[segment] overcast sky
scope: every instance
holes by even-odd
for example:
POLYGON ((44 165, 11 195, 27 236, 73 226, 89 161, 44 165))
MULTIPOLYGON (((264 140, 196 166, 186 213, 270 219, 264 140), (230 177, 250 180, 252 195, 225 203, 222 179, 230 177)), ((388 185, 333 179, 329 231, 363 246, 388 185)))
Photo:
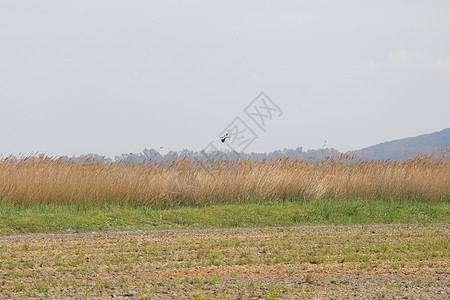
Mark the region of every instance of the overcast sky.
POLYGON ((154 148, 163 152, 185 149, 200 150, 217 137, 238 116, 260 137, 247 148, 246 152, 265 152, 286 148, 317 149, 325 145, 342 151, 353 150, 390 140, 438 131, 450 126, 450 1, 211 1, 37 1, 0 1, 0 154, 43 152, 53 155, 71 155, 91 152, 111 156, 154 148), (243 112, 262 90, 283 112, 268 120, 263 131, 243 112))

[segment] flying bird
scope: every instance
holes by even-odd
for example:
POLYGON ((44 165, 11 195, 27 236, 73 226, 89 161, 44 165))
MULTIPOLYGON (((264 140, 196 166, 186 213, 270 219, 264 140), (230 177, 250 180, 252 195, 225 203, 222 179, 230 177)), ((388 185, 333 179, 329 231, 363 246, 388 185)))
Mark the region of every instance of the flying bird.
POLYGON ((230 137, 228 132, 224 134, 220 139, 222 143, 224 143, 228 137, 229 139, 230 137))

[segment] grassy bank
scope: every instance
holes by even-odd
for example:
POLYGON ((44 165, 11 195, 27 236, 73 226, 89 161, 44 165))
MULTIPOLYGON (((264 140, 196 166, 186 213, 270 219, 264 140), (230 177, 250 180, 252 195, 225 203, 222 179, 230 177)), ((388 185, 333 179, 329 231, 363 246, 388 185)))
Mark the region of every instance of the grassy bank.
POLYGON ((32 233, 67 232, 87 232, 91 231, 141 229, 203 228, 257 227, 280 226, 364 224, 387 223, 441 223, 450 221, 450 207, 448 201, 435 202, 419 201, 395 201, 354 199, 355 200, 322 200, 274 202, 243 204, 231 204, 215 205, 204 207, 183 207, 163 209, 114 205, 94 206, 88 208, 72 205, 46 205, 40 204, 23 207, 0 204, 0 235, 32 233))

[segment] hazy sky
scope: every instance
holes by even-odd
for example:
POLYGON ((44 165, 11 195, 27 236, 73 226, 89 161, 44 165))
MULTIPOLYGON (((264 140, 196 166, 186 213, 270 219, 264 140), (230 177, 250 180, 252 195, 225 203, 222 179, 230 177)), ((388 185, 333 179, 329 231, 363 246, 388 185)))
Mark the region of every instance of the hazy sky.
POLYGON ((71 155, 91 152, 111 156, 153 148, 165 147, 162 151, 187 149, 200 150, 217 137, 237 116, 260 137, 247 148, 248 152, 263 152, 302 146, 306 149, 321 148, 324 143, 341 151, 354 150, 384 141, 438 131, 450 126, 450 1, 316 1, 79 1, 0 0, 0 154, 42 152, 54 155, 71 155), (242 111, 261 91, 265 92, 284 113, 267 123, 264 133, 242 111))

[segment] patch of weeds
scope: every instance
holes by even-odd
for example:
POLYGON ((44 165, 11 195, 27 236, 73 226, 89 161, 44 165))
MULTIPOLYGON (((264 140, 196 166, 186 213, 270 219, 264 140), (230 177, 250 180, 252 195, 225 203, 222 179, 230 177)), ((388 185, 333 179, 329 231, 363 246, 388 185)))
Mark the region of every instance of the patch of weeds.
POLYGON ((48 287, 45 285, 41 283, 37 283, 39 284, 36 284, 35 289, 40 293, 45 293, 49 291, 49 287, 48 287))
POLYGON ((203 300, 208 299, 208 298, 204 291, 199 291, 195 293, 194 292, 193 299, 198 300, 203 300))
POLYGON ((21 263, 23 264, 22 265, 25 267, 29 268, 33 268, 36 264, 36 262, 32 261, 25 261, 21 263))
POLYGON ((25 284, 21 283, 18 283, 14 284, 12 291, 16 293, 25 291, 26 287, 25 284))
POLYGON ((130 284, 129 280, 127 278, 123 278, 121 279, 122 283, 122 288, 125 294, 129 294, 130 284))
POLYGON ((37 272, 33 270, 24 270, 22 271, 17 271, 15 274, 16 277, 31 277, 36 276, 38 272, 37 272))
POLYGON ((311 264, 319 264, 324 262, 324 258, 318 255, 314 252, 309 252, 304 260, 305 262, 309 262, 311 264))
POLYGON ((278 299, 281 295, 282 293, 286 292, 286 289, 281 287, 276 286, 272 286, 266 294, 265 296, 264 294, 264 299, 272 300, 273 299, 278 299))
POLYGON ((215 286, 219 284, 220 282, 220 280, 218 278, 214 276, 215 277, 207 278, 204 280, 204 283, 211 286, 215 286))
POLYGON ((200 278, 196 277, 190 278, 192 277, 188 277, 183 279, 182 280, 181 278, 180 283, 183 283, 191 285, 199 285, 203 282, 202 281, 200 278))
POLYGON ((368 270, 372 270, 377 268, 378 264, 376 263, 366 262, 364 262, 359 265, 359 269, 364 270, 362 269, 368 270))
POLYGON ((22 245, 22 250, 24 251, 28 251, 29 249, 29 245, 27 242, 22 245))
POLYGON ((222 294, 219 294, 213 299, 218 300, 226 300, 231 299, 224 293, 220 293, 222 294))
POLYGON ((151 292, 157 294, 155 293, 160 293, 162 290, 162 285, 158 283, 158 284, 153 285, 150 290, 151 292))
POLYGON ((95 289, 101 292, 105 291, 105 286, 100 284, 96 284, 92 287, 95 289))
POLYGON ((314 282, 315 282, 313 277, 309 272, 305 277, 305 282, 309 284, 314 284, 314 282))
POLYGON ((249 283, 247 287, 248 289, 248 290, 252 291, 256 290, 256 287, 254 282, 253 281, 249 283))
POLYGON ((250 265, 256 262, 250 257, 247 257, 239 259, 236 263, 236 265, 250 265))

